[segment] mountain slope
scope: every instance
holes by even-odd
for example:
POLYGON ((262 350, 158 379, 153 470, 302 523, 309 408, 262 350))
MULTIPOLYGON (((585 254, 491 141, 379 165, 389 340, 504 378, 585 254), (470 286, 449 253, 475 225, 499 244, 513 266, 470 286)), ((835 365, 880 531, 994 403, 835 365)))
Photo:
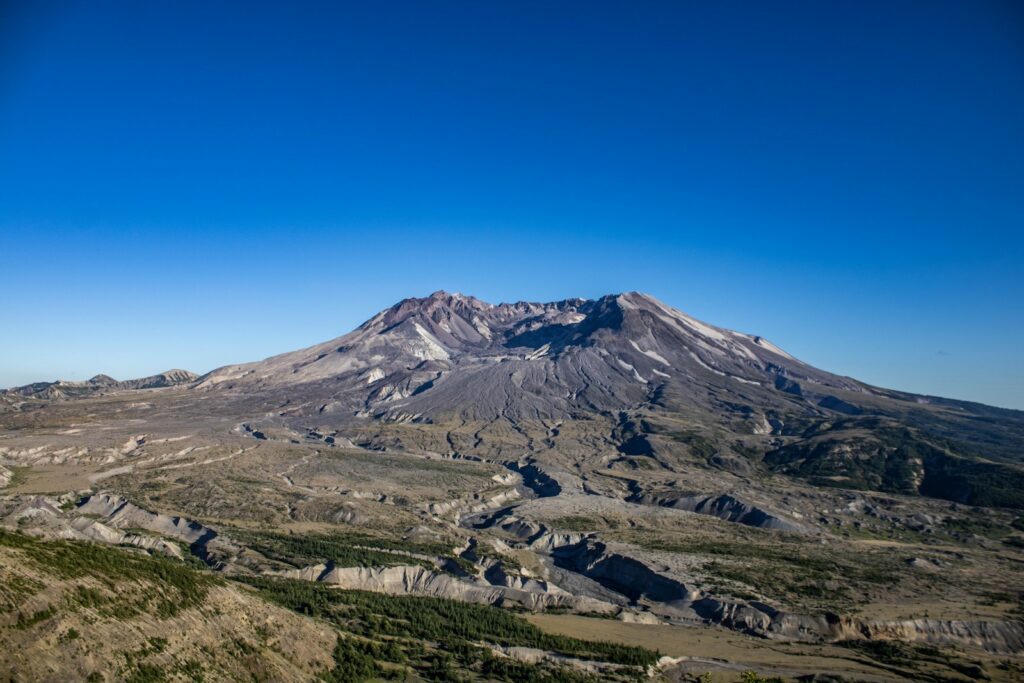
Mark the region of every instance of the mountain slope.
POLYGON ((546 304, 523 303, 492 305, 461 295, 438 292, 425 299, 408 299, 369 320, 352 333, 316 346, 249 364, 221 368, 200 379, 199 389, 222 385, 251 391, 327 383, 323 388, 383 417, 401 406, 404 411, 428 415, 454 411, 491 419, 503 414, 563 416, 574 410, 620 410, 651 399, 665 384, 688 384, 691 395, 712 387, 734 393, 751 391, 750 387, 767 387, 787 401, 806 384, 811 395, 826 395, 829 389, 865 391, 861 384, 807 366, 761 338, 709 326, 642 294, 632 293, 593 300, 569 300, 546 304))
MULTIPOLYGON (((380 444, 381 424, 404 423, 439 426, 474 425, 474 449, 493 447, 495 454, 536 453, 548 436, 547 456, 566 465, 565 454, 572 451, 585 460, 610 443, 626 456, 654 456, 665 469, 674 470, 681 459, 692 460, 697 440, 706 465, 739 472, 774 471, 821 485, 929 495, 968 503, 1018 507, 1023 505, 1024 472, 1019 466, 1024 435, 1024 413, 880 389, 809 366, 761 337, 731 331, 701 322, 649 296, 634 292, 589 300, 491 305, 467 296, 437 292, 426 298, 405 300, 371 318, 352 333, 312 347, 252 363, 221 368, 198 379, 193 390, 237 397, 277 412, 279 425, 320 431, 355 429, 380 444), (582 435, 571 445, 564 434, 555 448, 551 426, 568 420, 587 420, 599 434, 582 435)), ((440 449, 437 439, 405 436, 404 446, 440 449)), ((448 450, 456 451, 457 433, 446 430, 448 450)))

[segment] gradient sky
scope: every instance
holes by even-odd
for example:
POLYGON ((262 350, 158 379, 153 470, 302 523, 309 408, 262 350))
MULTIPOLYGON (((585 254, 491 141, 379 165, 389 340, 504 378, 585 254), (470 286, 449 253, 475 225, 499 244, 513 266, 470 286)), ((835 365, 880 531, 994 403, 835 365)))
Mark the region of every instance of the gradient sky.
POLYGON ((54 378, 85 379, 101 371, 122 379, 180 366, 200 373, 226 363, 252 360, 338 336, 398 299, 444 288, 491 301, 548 300, 640 289, 711 323, 765 336, 815 366, 884 386, 1024 409, 1024 6, 1019 2, 479 2, 340 3, 0 2, 0 386, 54 378))

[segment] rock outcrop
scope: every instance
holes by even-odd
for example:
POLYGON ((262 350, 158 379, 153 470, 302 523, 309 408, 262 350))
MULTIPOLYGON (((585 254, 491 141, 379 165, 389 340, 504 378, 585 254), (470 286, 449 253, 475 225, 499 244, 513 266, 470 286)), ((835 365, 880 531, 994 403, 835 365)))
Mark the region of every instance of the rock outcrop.
POLYGON ((397 595, 420 595, 445 598, 475 603, 518 607, 533 610, 555 607, 568 608, 591 612, 614 612, 615 606, 588 598, 575 596, 543 581, 524 580, 508 585, 494 585, 482 579, 459 578, 452 575, 430 570, 420 565, 382 567, 335 567, 331 565, 320 564, 296 570, 281 572, 283 576, 331 584, 340 588, 362 590, 397 595))

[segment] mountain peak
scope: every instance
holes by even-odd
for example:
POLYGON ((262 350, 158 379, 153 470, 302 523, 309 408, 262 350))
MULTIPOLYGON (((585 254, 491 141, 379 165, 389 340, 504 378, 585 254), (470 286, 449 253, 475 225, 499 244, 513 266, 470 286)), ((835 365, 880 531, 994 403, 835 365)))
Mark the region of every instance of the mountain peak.
POLYGON ((760 338, 703 323, 645 293, 633 291, 606 295, 595 300, 571 299, 547 303, 525 302, 490 304, 470 296, 439 290, 425 297, 405 299, 374 316, 349 335, 263 361, 217 369, 199 381, 198 388, 249 386, 249 391, 317 384, 352 416, 374 411, 435 415, 452 411, 488 418, 501 414, 518 415, 532 411, 558 417, 582 409, 618 410, 668 396, 685 396, 701 404, 728 396, 732 402, 748 401, 751 392, 766 394, 760 400, 770 402, 777 392, 783 401, 799 390, 814 396, 813 386, 860 390, 858 384, 804 364, 760 338))
POLYGON ((477 300, 473 297, 467 296, 457 292, 448 292, 444 290, 438 290, 425 297, 429 300, 444 301, 448 302, 454 301, 477 300))

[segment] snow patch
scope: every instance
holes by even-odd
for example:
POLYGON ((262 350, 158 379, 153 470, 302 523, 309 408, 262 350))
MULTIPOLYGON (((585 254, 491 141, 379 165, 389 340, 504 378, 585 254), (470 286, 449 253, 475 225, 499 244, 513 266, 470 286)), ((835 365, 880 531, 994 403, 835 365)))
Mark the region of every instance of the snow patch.
POLYGON ((670 367, 672 366, 664 357, 653 351, 641 349, 635 341, 629 340, 634 349, 658 362, 670 367))
POLYGON ((727 376, 725 373, 710 366, 706 364, 703 360, 699 358, 695 352, 689 351, 689 355, 701 366, 706 369, 720 376, 727 376))
POLYGON ((674 319, 680 322, 709 339, 713 339, 717 341, 725 342, 727 338, 722 332, 703 323, 681 312, 665 306, 659 302, 652 300, 659 309, 674 319))
POLYGON ((638 372, 634 366, 620 359, 616 359, 620 366, 627 370, 631 372, 636 380, 643 384, 648 384, 647 380, 642 377, 638 372))

